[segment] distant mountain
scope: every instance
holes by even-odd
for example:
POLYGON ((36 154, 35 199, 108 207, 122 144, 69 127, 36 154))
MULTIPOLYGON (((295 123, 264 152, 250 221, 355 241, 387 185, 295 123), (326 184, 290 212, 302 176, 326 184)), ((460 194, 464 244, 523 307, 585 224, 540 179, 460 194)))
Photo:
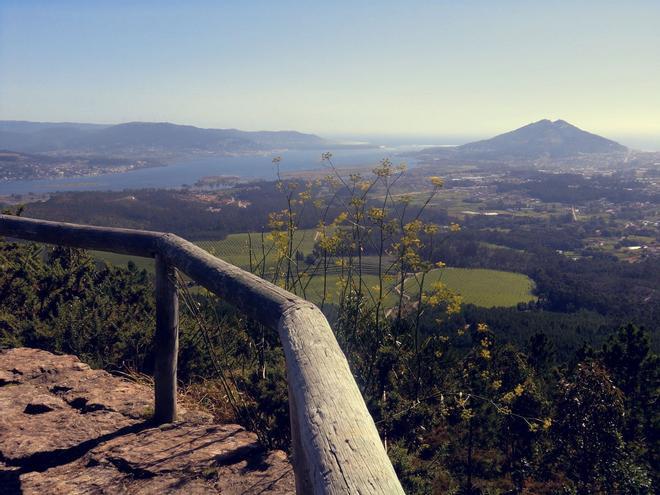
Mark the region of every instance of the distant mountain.
POLYGON ((0 132, 4 131, 20 133, 33 133, 53 129, 70 128, 80 130, 91 130, 109 127, 111 125, 82 123, 60 122, 36 122, 28 121, 6 120, 4 121, 0 120, 0 132))
POLYGON ((71 123, 51 123, 20 121, 0 121, 0 148, 6 148, 24 152, 52 151, 66 148, 72 143, 80 140, 89 133, 109 127, 104 125, 71 123))
POLYGON ((291 148, 307 148, 324 147, 329 143, 318 136, 294 131, 264 131, 252 132, 233 129, 205 129, 192 126, 161 123, 134 122, 108 126, 103 125, 68 123, 44 123, 13 121, 0 121, 0 147, 23 152, 45 152, 58 151, 127 154, 148 152, 179 153, 219 153, 252 152, 291 148))
POLYGON ((455 148, 438 150, 441 153, 451 153, 461 158, 490 159, 505 159, 510 158, 517 159, 562 158, 584 154, 624 152, 628 149, 619 143, 585 131, 563 120, 552 121, 545 119, 494 137, 490 139, 469 143, 455 148))

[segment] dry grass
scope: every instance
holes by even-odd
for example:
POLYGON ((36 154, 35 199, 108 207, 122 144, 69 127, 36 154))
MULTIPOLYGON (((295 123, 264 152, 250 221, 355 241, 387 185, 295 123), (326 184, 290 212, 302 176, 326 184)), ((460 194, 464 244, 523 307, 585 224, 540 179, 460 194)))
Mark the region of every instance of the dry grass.
MULTIPOLYGON (((219 380, 209 379, 204 379, 197 382, 178 387, 177 398, 178 405, 185 410, 203 413, 211 415, 216 423, 233 423, 237 421, 236 416, 223 387, 219 380)), ((132 382, 143 385, 153 392, 154 386, 154 377, 130 368, 113 373, 132 382)), ((149 411, 145 411, 145 417, 153 415, 153 408, 149 411)), ((235 396, 239 395, 238 390, 232 390, 235 396)))
MULTIPOLYGON (((205 379, 199 382, 191 383, 179 389, 178 397, 178 401, 181 406, 190 410, 195 410, 211 414, 216 422, 221 423, 233 423, 237 422, 236 414, 232 407, 225 391, 219 380, 211 379, 205 379)), ((239 395, 239 391, 235 390, 233 392, 235 396, 239 395)))

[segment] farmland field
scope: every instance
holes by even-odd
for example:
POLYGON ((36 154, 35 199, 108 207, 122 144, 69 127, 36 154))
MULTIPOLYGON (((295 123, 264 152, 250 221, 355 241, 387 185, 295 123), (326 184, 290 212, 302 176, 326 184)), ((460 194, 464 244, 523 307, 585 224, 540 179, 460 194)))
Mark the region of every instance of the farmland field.
MULTIPOLYGON (((464 302, 486 307, 505 306, 514 306, 518 303, 534 300, 532 292, 534 285, 532 280, 522 274, 502 271, 483 269, 445 268, 430 271, 425 280, 425 291, 430 290, 433 283, 440 281, 462 296, 464 302)), ((228 262, 246 269, 250 269, 250 244, 252 248, 252 262, 254 267, 265 253, 267 266, 272 266, 276 258, 273 248, 273 243, 264 236, 263 251, 261 234, 229 234, 225 239, 199 241, 195 242, 198 246, 228 262)), ((90 253, 96 258, 114 265, 125 265, 131 260, 141 269, 145 269, 153 273, 154 267, 153 260, 125 255, 94 251, 90 253)), ((363 261, 363 279, 366 295, 378 285, 377 256, 364 256, 363 261)), ((306 284, 304 296, 316 304, 321 301, 323 292, 323 276, 318 272, 302 282, 306 284)), ((296 232, 293 247, 305 255, 313 251, 315 231, 311 229, 296 232)), ((327 302, 333 302, 337 297, 337 285, 340 275, 340 268, 334 264, 334 259, 329 266, 327 282, 327 302)), ((385 306, 392 306, 397 299, 392 287, 393 281, 389 280, 385 285, 385 306)), ((409 280, 405 287, 407 293, 414 297, 416 290, 416 282, 409 280)), ((384 269, 389 265, 390 261, 384 260, 383 265, 384 269)), ((302 291, 296 287, 296 291, 302 296, 302 291)))
MULTIPOLYGON (((425 280, 425 291, 430 290, 432 284, 439 281, 462 296, 463 302, 485 307, 514 306, 520 302, 528 302, 536 299, 532 292, 534 285, 533 281, 523 274, 503 271, 483 269, 451 268, 447 267, 430 271, 425 280)), ((406 290, 412 292, 416 290, 416 283, 410 279, 406 284, 406 290)))
MULTIPOLYGON (((273 242, 267 239, 267 234, 264 234, 264 242, 262 242, 260 233, 241 233, 228 235, 225 239, 215 240, 194 241, 195 244, 212 254, 230 263, 248 270, 250 266, 250 245, 252 246, 253 260, 255 264, 262 259, 262 254, 266 255, 267 264, 271 264, 276 257, 273 247, 273 242)), ((153 261, 147 258, 96 251, 90 251, 91 256, 116 266, 125 265, 132 260, 139 268, 154 272, 153 261)), ((297 231, 294 235, 294 251, 298 250, 304 254, 311 253, 314 245, 315 229, 297 231)))
MULTIPOLYGON (((302 282, 305 286, 304 297, 312 302, 318 304, 322 301, 324 280, 322 275, 316 275, 302 282)), ((335 304, 338 300, 338 283, 340 280, 340 274, 329 274, 327 277, 327 287, 326 302, 335 304)), ((378 291, 374 288, 378 285, 378 276, 366 274, 362 276, 363 288, 363 292, 368 301, 372 298, 369 294, 373 294, 373 298, 376 299, 378 291)), ((385 304, 390 305, 393 300, 386 298, 385 304)), ((302 291, 296 287, 296 292, 303 297, 302 291)), ((385 291, 389 291, 388 287, 385 287, 385 291)))
MULTIPOLYGON (((224 239, 220 240, 200 241, 194 243, 214 255, 228 262, 245 269, 250 268, 250 252, 251 250, 253 263, 257 263, 262 260, 264 253, 266 258, 267 265, 271 264, 276 258, 272 240, 268 240, 266 233, 263 237, 263 243, 261 233, 242 233, 229 235, 224 239)), ((294 251, 299 251, 305 255, 311 253, 313 249, 316 231, 311 229, 295 231, 294 235, 293 244, 294 251)))
MULTIPOLYGON (((442 281, 447 287, 461 295, 464 302, 484 307, 514 306, 520 302, 526 302, 536 300, 532 292, 534 285, 533 281, 523 274, 502 271, 482 269, 445 268, 431 271, 425 279, 425 292, 430 291, 433 284, 438 281, 442 281)), ((310 279, 304 295, 313 302, 319 303, 323 293, 323 275, 316 275, 310 279)), ((364 292, 368 300, 370 295, 377 296, 378 277, 366 270, 363 276, 364 292)), ((337 283, 340 277, 338 273, 332 272, 327 279, 327 302, 334 302, 337 297, 337 283)), ((397 295, 393 288, 395 281, 391 280, 384 285, 385 298, 384 303, 385 308, 395 306, 397 299, 397 295)), ((414 280, 408 280, 405 285, 406 293, 414 297, 417 291, 417 285, 414 280)))
POLYGON ((140 269, 146 269, 149 273, 154 273, 154 260, 150 258, 136 257, 136 256, 111 253, 102 251, 90 250, 89 253, 93 258, 107 263, 111 265, 120 266, 126 266, 130 260, 140 269))

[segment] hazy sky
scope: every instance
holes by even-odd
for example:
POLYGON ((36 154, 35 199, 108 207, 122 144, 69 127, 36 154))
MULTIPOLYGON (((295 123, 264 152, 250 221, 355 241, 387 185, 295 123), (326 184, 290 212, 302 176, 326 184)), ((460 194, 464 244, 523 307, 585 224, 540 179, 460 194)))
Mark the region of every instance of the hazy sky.
POLYGON ((308 1, 136 1, 0 0, 0 119, 115 123, 123 121, 169 121, 209 127, 234 127, 246 129, 294 129, 325 134, 349 133, 450 135, 495 133, 543 118, 562 118, 583 128, 608 135, 660 134, 660 0, 398 1, 308 1))

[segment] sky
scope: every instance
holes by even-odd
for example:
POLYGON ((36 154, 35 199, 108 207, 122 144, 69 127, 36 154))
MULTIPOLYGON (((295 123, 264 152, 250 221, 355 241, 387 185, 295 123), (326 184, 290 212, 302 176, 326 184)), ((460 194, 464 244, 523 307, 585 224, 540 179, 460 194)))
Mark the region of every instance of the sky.
POLYGON ((561 118, 590 131, 610 136, 660 136, 660 1, 656 0, 398 1, 229 1, 146 1, 0 0, 0 119, 110 123, 133 121, 167 121, 198 126, 255 130, 292 129, 326 135, 418 135, 431 136, 492 135, 544 118, 561 118))

